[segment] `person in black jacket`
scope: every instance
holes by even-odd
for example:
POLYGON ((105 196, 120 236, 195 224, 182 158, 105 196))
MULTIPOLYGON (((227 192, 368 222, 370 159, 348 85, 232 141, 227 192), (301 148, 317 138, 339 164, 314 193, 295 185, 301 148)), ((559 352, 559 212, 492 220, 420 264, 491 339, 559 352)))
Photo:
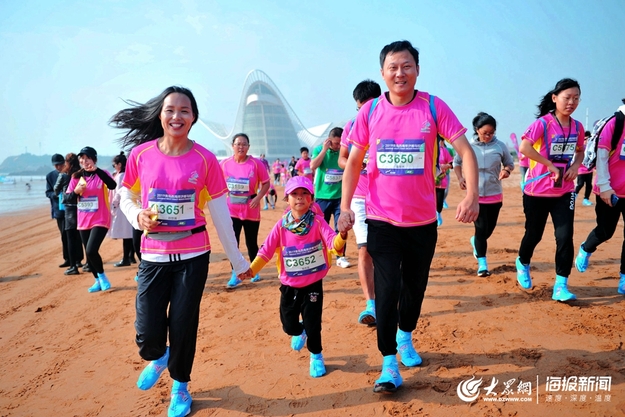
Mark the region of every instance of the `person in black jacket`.
POLYGON ((71 266, 67 246, 67 242, 64 233, 64 218, 65 216, 63 211, 59 209, 59 200, 58 195, 54 193, 54 186, 65 163, 63 156, 57 153, 52 156, 51 161, 55 168, 56 169, 46 174, 46 197, 50 198, 51 208, 51 218, 56 219, 58 229, 61 235, 62 245, 62 251, 64 262, 58 266, 62 268, 71 266))
POLYGON ((80 169, 80 165, 77 155, 73 153, 68 153, 65 158, 65 164, 57 179, 54 189, 55 194, 60 195, 62 201, 65 208, 64 232, 68 247, 69 260, 71 266, 63 273, 66 275, 75 275, 80 273, 78 268, 82 267, 81 263, 84 256, 82 242, 77 227, 77 198, 75 194, 66 192, 72 175, 80 169))

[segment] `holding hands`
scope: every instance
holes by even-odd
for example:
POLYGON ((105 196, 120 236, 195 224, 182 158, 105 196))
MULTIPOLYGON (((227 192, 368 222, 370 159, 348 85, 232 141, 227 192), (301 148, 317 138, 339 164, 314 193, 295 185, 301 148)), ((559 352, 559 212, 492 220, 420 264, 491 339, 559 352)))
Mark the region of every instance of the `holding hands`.
POLYGON ((254 275, 250 267, 248 270, 238 275, 237 278, 241 280, 252 278, 254 277, 254 275))

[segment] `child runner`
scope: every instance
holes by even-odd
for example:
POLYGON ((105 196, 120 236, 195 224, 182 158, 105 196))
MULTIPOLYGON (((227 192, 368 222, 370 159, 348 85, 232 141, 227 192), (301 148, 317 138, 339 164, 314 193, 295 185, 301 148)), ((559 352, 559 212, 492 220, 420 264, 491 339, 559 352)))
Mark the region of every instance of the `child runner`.
POLYGON ((346 233, 336 234, 325 221, 322 215, 317 215, 312 211, 314 188, 312 182, 306 177, 299 176, 290 179, 285 188, 285 193, 290 209, 275 225, 258 252, 247 273, 239 275, 240 278, 252 278, 277 254, 277 266, 281 284, 280 317, 284 332, 292 336, 291 347, 299 352, 307 340, 307 347, 310 352, 310 375, 315 378, 325 375, 326 371, 322 354, 321 335, 321 323, 323 304, 323 293, 322 280, 327 274, 331 265, 331 253, 338 253, 342 251, 347 237, 346 233))

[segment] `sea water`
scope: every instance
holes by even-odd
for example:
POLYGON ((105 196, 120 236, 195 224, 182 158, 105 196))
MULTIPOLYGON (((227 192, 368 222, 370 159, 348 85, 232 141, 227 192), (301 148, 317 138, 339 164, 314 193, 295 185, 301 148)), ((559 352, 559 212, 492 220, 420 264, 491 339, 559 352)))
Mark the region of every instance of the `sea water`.
POLYGON ((46 186, 45 176, 11 176, 9 177, 3 177, 3 181, 0 184, 0 215, 16 213, 46 206, 50 206, 50 200, 45 196, 46 186), (8 182, 3 182, 7 180, 14 180, 14 183, 8 182))

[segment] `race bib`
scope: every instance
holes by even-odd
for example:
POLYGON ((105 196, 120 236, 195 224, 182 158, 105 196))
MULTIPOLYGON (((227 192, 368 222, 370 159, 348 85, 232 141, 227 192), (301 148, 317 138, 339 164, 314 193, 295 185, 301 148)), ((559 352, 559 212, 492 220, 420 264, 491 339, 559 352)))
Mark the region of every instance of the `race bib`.
POLYGON ((247 204, 248 198, 250 191, 250 178, 237 178, 229 177, 226 181, 229 192, 230 200, 231 204, 247 204))
POLYGON ((282 251, 286 274, 290 277, 299 277, 304 276, 325 270, 327 267, 324 255, 324 249, 321 240, 315 241, 317 242, 305 244, 301 249, 294 246, 287 246, 282 251))
POLYGON ((158 207, 158 220, 162 226, 179 227, 184 226, 195 225, 195 214, 194 210, 195 198, 195 190, 181 190, 171 193, 163 189, 151 189, 148 196, 148 207, 158 207))
POLYGON ((324 183, 329 185, 336 184, 342 181, 343 171, 344 170, 338 169, 328 169, 325 174, 324 177, 324 183))
POLYGON ((624 141, 621 146, 620 150, 619 159, 621 160, 625 160, 625 141, 624 141))
POLYGON ((550 145, 549 154, 551 159, 570 160, 573 158, 577 144, 577 135, 571 135, 567 143, 566 138, 562 135, 556 135, 551 141, 550 145))
POLYGON ((304 174, 308 175, 312 174, 312 169, 310 167, 306 167, 306 169, 305 167, 303 171, 304 173, 304 174))
POLYGON ((97 212, 99 205, 97 196, 91 196, 89 197, 80 197, 79 202, 78 200, 77 207, 78 211, 85 212, 97 212))
POLYGON ((379 172, 383 175, 398 175, 402 176, 411 175, 423 175, 424 169, 425 141, 422 139, 406 139, 401 144, 392 139, 379 139, 377 145, 377 151, 376 162, 379 172))

